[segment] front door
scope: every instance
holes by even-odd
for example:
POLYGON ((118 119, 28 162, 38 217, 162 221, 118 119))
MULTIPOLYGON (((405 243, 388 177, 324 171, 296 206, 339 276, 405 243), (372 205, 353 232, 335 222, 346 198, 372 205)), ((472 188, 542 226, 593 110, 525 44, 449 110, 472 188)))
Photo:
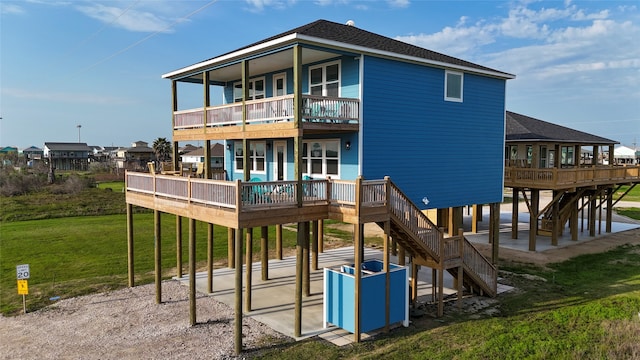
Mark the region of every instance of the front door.
POLYGON ((273 155, 274 161, 274 179, 277 181, 282 181, 286 180, 287 168, 286 170, 287 156, 287 150, 286 141, 274 141, 274 145, 273 147, 274 151, 273 155))

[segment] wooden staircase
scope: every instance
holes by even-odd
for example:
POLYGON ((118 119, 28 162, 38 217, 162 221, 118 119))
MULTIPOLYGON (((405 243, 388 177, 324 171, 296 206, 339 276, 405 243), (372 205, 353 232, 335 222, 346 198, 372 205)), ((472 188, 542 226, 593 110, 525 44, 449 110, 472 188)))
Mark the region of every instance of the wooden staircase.
POLYGON ((555 198, 552 201, 544 210, 540 218, 540 224, 538 228, 538 235, 547 236, 551 236, 553 231, 553 203, 557 201, 559 204, 559 219, 558 236, 561 236, 564 229, 571 215, 571 211, 577 208, 576 203, 587 193, 587 189, 581 189, 576 192, 565 192, 560 194, 555 198))
POLYGON ((447 270, 455 276, 458 267, 462 266, 464 272, 463 279, 464 286, 471 292, 477 291, 481 294, 486 294, 492 297, 497 296, 497 269, 462 235, 446 238, 444 236, 444 232, 431 222, 428 218, 396 185, 391 182, 389 198, 390 220, 391 235, 396 241, 401 246, 413 256, 416 264, 423 265, 443 271, 447 270))

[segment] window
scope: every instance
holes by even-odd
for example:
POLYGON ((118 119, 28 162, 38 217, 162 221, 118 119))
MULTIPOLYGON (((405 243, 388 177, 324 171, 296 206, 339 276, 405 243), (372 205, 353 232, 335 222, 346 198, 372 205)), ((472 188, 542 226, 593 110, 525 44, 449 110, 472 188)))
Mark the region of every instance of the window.
POLYGON ((311 176, 318 176, 322 177, 327 176, 339 176, 339 154, 340 144, 339 140, 315 140, 313 141, 305 141, 303 144, 303 165, 302 163, 304 174, 311 176))
MULTIPOLYGON (((266 173, 265 169, 266 159, 266 142, 250 142, 249 167, 250 171, 258 173, 266 173)), ((238 171, 243 171, 244 160, 243 153, 243 149, 242 142, 235 142, 234 146, 235 150, 235 169, 238 171)))
POLYGON ((463 102, 463 73, 446 71, 445 74, 445 100, 450 101, 463 102))
POLYGON ((310 68, 309 81, 309 93, 312 95, 334 97, 339 97, 340 73, 340 65, 337 61, 333 63, 326 64, 319 66, 310 68))
MULTIPOLYGON (((265 78, 257 78, 249 80, 249 95, 247 100, 261 99, 265 97, 265 78)), ((243 97, 242 86, 242 82, 236 82, 234 85, 234 102, 241 102, 243 97)))
POLYGON ((561 149, 561 165, 564 166, 573 166, 575 163, 574 158, 575 160, 574 153, 574 147, 572 146, 562 146, 561 149))

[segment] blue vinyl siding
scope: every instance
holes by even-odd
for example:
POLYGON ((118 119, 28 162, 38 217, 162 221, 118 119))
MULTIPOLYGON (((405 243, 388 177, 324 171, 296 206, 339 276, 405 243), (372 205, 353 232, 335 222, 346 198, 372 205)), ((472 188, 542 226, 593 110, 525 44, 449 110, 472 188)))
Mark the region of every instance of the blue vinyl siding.
POLYGON ((378 179, 388 175, 421 208, 442 208, 479 203, 501 202, 502 198, 505 80, 464 73, 463 102, 444 102, 444 69, 428 67, 376 58, 366 57, 364 64, 363 113, 363 176, 368 179, 378 179), (426 207, 422 202, 423 197, 430 201, 426 207))

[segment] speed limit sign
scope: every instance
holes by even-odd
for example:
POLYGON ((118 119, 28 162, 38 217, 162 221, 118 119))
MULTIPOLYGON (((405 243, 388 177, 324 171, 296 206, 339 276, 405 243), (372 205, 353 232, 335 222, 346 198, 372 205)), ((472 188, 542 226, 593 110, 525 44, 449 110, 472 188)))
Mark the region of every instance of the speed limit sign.
POLYGON ((16 269, 17 273, 17 278, 18 280, 22 280, 29 279, 30 277, 30 273, 29 264, 23 264, 21 265, 17 265, 16 269))

